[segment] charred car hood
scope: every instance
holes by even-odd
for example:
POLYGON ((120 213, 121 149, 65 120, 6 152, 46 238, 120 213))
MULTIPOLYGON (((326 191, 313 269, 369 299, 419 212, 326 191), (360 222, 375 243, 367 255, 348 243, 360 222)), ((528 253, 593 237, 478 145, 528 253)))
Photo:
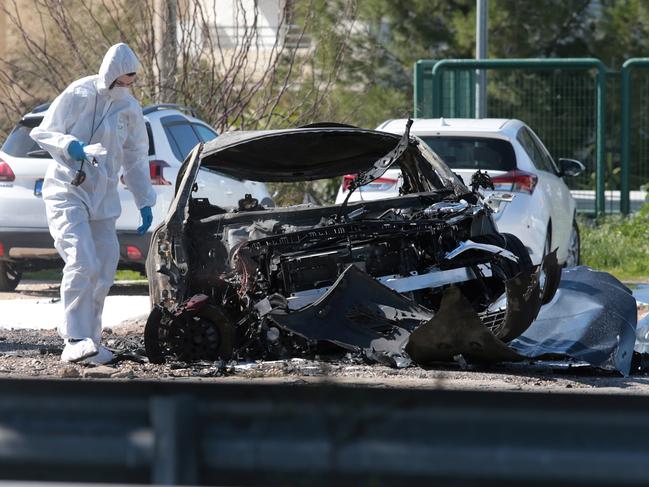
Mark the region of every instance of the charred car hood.
POLYGON ((298 129, 263 131, 250 131, 226 133, 204 145, 200 157, 200 165, 236 178, 270 182, 284 182, 320 179, 336 177, 346 173, 355 173, 368 169, 377 160, 393 149, 400 140, 400 136, 377 131, 353 128, 306 128, 298 129))

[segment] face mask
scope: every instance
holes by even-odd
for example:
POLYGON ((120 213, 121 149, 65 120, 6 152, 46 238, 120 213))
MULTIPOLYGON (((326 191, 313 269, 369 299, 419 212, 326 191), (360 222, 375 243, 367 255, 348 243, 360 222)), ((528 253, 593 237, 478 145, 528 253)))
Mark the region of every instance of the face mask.
POLYGON ((108 93, 110 97, 116 100, 118 100, 126 98, 129 94, 130 93, 129 88, 123 87, 113 87, 112 89, 108 90, 108 93))

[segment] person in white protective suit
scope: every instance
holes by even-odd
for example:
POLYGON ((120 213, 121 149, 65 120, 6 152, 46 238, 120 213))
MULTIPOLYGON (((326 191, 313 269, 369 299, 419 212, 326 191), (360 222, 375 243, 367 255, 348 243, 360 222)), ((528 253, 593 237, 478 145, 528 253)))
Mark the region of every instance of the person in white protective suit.
POLYGON ((63 362, 107 363, 113 359, 112 353, 101 345, 101 318, 105 299, 113 281, 119 257, 119 246, 114 223, 122 211, 117 189, 120 170, 142 216, 143 224, 137 231, 144 235, 152 220, 151 207, 155 204, 156 196, 151 184, 148 161, 148 139, 141 107, 129 90, 140 64, 135 54, 126 44, 120 43, 111 47, 105 55, 98 74, 77 80, 67 87, 52 103, 39 126, 33 129, 29 135, 54 158, 47 170, 42 191, 50 230, 55 246, 65 263, 61 287, 61 297, 64 308, 64 320, 58 330, 65 342, 61 358, 63 362))

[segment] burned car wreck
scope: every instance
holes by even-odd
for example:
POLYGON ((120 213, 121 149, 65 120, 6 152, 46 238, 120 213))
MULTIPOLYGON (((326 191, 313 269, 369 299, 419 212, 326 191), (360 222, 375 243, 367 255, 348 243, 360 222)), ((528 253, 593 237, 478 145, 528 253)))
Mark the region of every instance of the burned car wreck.
MULTIPOLYGON (((517 354, 505 344, 527 330, 542 306, 539 285, 540 269, 533 266, 524 245, 513 235, 499 234, 476 186, 470 191, 426 145, 417 138, 333 124, 295 129, 228 133, 194 149, 181 169, 174 199, 164 223, 154 232, 146 265, 153 308, 145 328, 145 347, 151 362, 163 362, 168 356, 178 360, 268 359, 327 352, 356 353, 369 361, 398 366, 453 360, 460 356, 473 361, 516 360, 517 354), (400 197, 331 205, 304 204, 285 207, 263 207, 247 195, 236 209, 224 209, 209 203, 209 199, 193 197, 199 167, 238 178, 272 183, 318 180, 356 173, 351 185, 353 190, 378 179, 390 166, 399 165, 403 179, 400 197)), ((545 259, 542 267, 557 265, 554 252, 545 259)))

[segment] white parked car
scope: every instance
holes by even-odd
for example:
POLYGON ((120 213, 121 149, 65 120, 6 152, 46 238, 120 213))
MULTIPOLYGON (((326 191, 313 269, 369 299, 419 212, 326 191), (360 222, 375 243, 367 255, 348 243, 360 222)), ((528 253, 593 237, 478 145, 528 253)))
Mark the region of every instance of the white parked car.
MULTIPOLYGON (((51 160, 49 154, 38 146, 29 136, 31 129, 40 124, 49 103, 35 108, 21 119, 0 149, 0 291, 13 291, 20 280, 22 271, 59 267, 61 263, 48 230, 44 204, 41 197, 42 183, 46 169, 51 160)), ((123 183, 118 186, 123 213, 116 222, 121 254, 120 267, 143 270, 152 230, 162 221, 174 196, 174 185, 181 163, 194 146, 219 136, 215 130, 197 117, 192 109, 176 105, 165 104, 149 106, 143 109, 149 140, 149 160, 151 180, 157 193, 157 202, 153 210, 154 217, 151 231, 141 237, 135 230, 141 224, 139 212, 134 203, 132 194, 123 183)), ((263 205, 274 206, 271 197, 263 183, 235 179, 209 170, 201 170, 195 189, 196 197, 209 196, 210 203, 226 208, 236 208, 239 201, 249 193, 263 205)))
MULTIPOLYGON (((524 243, 534 264, 539 264, 545 255, 556 248, 559 263, 568 267, 578 265, 580 257, 580 245, 579 230, 576 219, 576 204, 563 178, 578 175, 585 167, 573 159, 560 159, 556 162, 534 132, 523 121, 512 119, 415 119, 409 133, 418 137, 439 156, 468 185, 477 169, 486 171, 492 179, 496 191, 481 190, 495 211, 494 218, 500 232, 514 234, 524 243)), ((399 195, 400 170, 390 168, 381 178, 353 193, 350 199, 354 201, 365 199, 370 200, 399 195)), ((378 130, 399 134, 404 132, 407 119, 388 120, 379 125, 378 130)), ((352 177, 348 176, 342 182, 336 201, 341 202, 347 195, 347 186, 352 177)))

